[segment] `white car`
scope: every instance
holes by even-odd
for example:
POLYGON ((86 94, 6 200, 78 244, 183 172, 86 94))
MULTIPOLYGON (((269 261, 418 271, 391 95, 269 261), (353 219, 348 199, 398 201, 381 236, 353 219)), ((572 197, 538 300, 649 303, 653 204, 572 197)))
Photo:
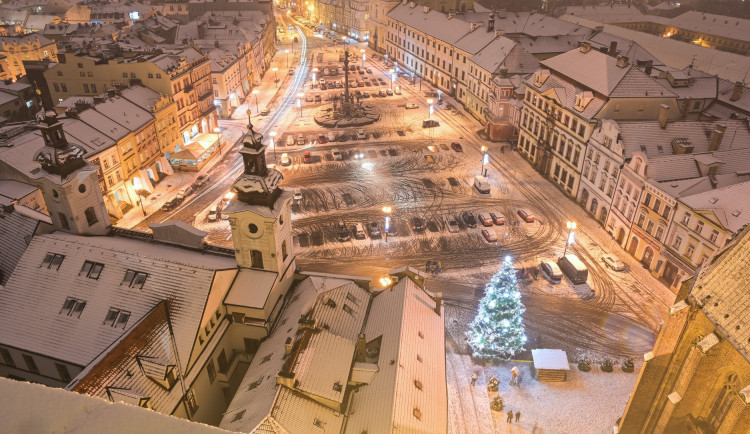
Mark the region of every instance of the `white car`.
POLYGON ((332 149, 331 152, 333 159, 334 160, 339 161, 343 159, 343 157, 341 153, 338 149, 332 149))
POLYGON ((213 205, 210 209, 208 214, 207 217, 208 221, 213 222, 217 220, 218 214, 218 207, 217 205, 213 205))
POLYGON ((449 232, 454 233, 458 232, 459 231, 459 227, 458 222, 454 216, 450 214, 445 216, 445 218, 449 232))
POLYGON ((405 108, 408 109, 415 109, 419 108, 419 105, 415 103, 406 103, 405 108))
POLYGON ((610 254, 602 255, 602 261, 610 268, 615 271, 625 271, 625 264, 620 260, 614 256, 610 254))
POLYGON ((287 166, 291 165, 291 160, 288 155, 287 153, 282 153, 281 158, 281 165, 283 166, 287 166))
POLYGON ((356 134, 357 134, 357 139, 362 140, 366 138, 366 134, 364 130, 358 130, 356 134))
POLYGON ((295 188, 294 191, 294 195, 293 197, 294 201, 301 201, 303 196, 302 197, 301 189, 297 188, 295 188))

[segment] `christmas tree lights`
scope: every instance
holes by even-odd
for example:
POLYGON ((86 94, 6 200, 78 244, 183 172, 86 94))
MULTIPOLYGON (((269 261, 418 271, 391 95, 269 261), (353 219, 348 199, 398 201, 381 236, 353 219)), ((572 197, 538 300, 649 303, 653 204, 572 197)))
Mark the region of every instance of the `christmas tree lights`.
POLYGON ((491 279, 485 288, 485 295, 480 302, 478 313, 471 325, 468 334, 468 340, 475 356, 483 358, 510 358, 517 352, 522 350, 526 341, 525 330, 522 319, 525 308, 521 301, 521 296, 517 286, 516 271, 512 264, 510 257, 506 257, 500 269, 491 279))

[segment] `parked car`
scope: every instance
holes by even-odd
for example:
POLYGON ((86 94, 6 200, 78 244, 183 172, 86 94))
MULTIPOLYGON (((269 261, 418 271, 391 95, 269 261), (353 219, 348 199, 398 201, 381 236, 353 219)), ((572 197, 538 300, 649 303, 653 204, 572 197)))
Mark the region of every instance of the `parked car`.
POLYGON ((296 141, 298 146, 302 146, 305 145, 305 139, 303 135, 298 133, 296 141))
POLYGON ((425 119, 427 120, 423 120, 422 127, 423 128, 430 128, 437 127, 440 125, 438 121, 433 119, 425 119))
POLYGON ((397 236, 398 234, 398 221, 395 219, 390 219, 390 220, 387 227, 387 235, 390 236, 397 236))
POLYGON ((463 152, 462 146, 457 142, 452 142, 451 144, 451 148, 456 152, 463 152))
POLYGON ((323 90, 328 90, 328 85, 324 83, 320 83, 320 89, 323 90))
POLYGON ((211 178, 209 174, 202 174, 197 177, 195 182, 194 184, 196 187, 200 187, 207 183, 210 179, 211 178))
POLYGON ((370 235, 371 238, 377 238, 381 237, 381 232, 380 225, 377 221, 372 221, 368 223, 368 228, 370 235))
POLYGON ((328 140, 329 142, 333 142, 336 141, 336 136, 335 132, 331 131, 329 131, 327 135, 328 140))
POLYGON ((492 220, 495 225, 504 225, 505 223, 505 219, 502 213, 490 213, 490 216, 492 220))
POLYGON ((418 109, 419 107, 419 105, 415 103, 406 103, 405 106, 406 109, 418 109))
POLYGON ((393 90, 389 88, 390 89, 386 89, 386 94, 389 96, 393 96, 393 90))
POLYGON ((482 232, 483 237, 484 237, 487 242, 497 242, 498 239, 494 231, 486 230, 488 229, 483 229, 482 232))
POLYGON ((179 201, 175 198, 173 198, 168 200, 162 205, 161 210, 164 211, 170 211, 176 207, 179 203, 179 201))
POLYGON ((295 69, 293 68, 289 68, 288 74, 290 75, 294 75, 295 73, 295 69))
POLYGON ((213 222, 217 220, 218 218, 218 207, 217 205, 213 205, 210 209, 207 218, 208 221, 213 222))
POLYGON ((326 102, 330 101, 330 96, 327 92, 323 94, 323 101, 327 101, 326 102))
POLYGON ((369 67, 366 68, 367 73, 372 73, 372 69, 369 67))
POLYGON ((380 89, 378 93, 378 96, 383 97, 387 96, 386 90, 384 89, 380 89))
POLYGON ((358 239, 365 239, 366 237, 364 226, 363 224, 359 222, 355 224, 354 229, 355 238, 358 239))
POLYGON ((553 283, 557 283, 561 282, 562 278, 562 271, 556 263, 552 261, 541 261, 540 268, 543 274, 549 281, 553 283))
POLYGON ((335 225, 334 229, 335 231, 336 237, 339 241, 343 242, 345 241, 349 241, 351 237, 350 233, 345 224, 343 220, 339 220, 335 225))
POLYGON ((303 196, 300 188, 295 188, 293 191, 294 195, 293 196, 293 200, 298 202, 302 200, 303 196))
POLYGON ((363 93, 363 98, 370 98, 371 96, 370 92, 366 91, 364 92, 363 93))
POLYGON ((280 161, 282 166, 287 166, 291 165, 291 160, 288 155, 287 153, 282 153, 281 157, 281 161, 280 161))
POLYGON ((314 100, 314 98, 313 94, 309 93, 308 92, 305 96, 305 101, 308 102, 313 102, 314 100))
POLYGON ((307 164, 312 163, 312 156, 310 152, 311 151, 305 151, 303 155, 303 162, 307 164))
POLYGON ((366 134, 364 130, 357 130, 356 136, 357 134, 357 139, 362 140, 366 139, 366 134))
POLYGON ((181 202, 191 194, 192 194, 193 190, 191 186, 187 186, 189 187, 184 187, 180 189, 176 197, 177 200, 181 202))
POLYGON ((324 144, 328 142, 328 140, 327 135, 321 134, 316 137, 317 143, 324 144))
POLYGON ((293 135, 291 134, 290 134, 286 136, 286 145, 289 146, 293 146, 295 143, 295 139, 293 135))
POLYGON ((424 231, 426 227, 426 223, 424 218, 420 217, 412 217, 411 220, 411 226, 414 231, 418 232, 422 232, 424 231))
POLYGON ((314 98, 314 102, 316 103, 320 103, 322 102, 322 98, 320 94, 315 94, 314 98))
POLYGON ((518 209, 518 214, 525 222, 530 223, 531 223, 535 221, 535 216, 529 211, 525 209, 520 209, 519 211, 518 209))
POLYGON ((331 153, 333 160, 338 161, 342 160, 343 158, 342 154, 339 150, 334 148, 335 149, 331 149, 331 153))
POLYGON ((615 271, 625 271, 625 264, 620 260, 614 256, 610 254, 605 254, 607 255, 602 256, 602 260, 605 264, 608 267, 615 271))
POLYGON ((471 228, 475 228, 477 226, 477 222, 472 212, 471 212, 466 211, 461 214, 461 217, 464 222, 467 226, 471 228))
POLYGON ((445 216, 448 232, 455 233, 459 231, 459 227, 457 219, 453 215, 449 214, 445 216))
POLYGON ((568 254, 558 259, 557 263, 561 270, 570 280, 574 284, 581 284, 586 283, 588 276, 588 269, 576 255, 572 254, 568 254))
POLYGON ((270 113, 270 108, 268 107, 266 107, 259 113, 263 116, 268 116, 270 113))
POLYGON ((479 221, 482 225, 486 227, 490 227, 493 226, 493 219, 489 216, 485 214, 480 213, 477 217, 479 221))

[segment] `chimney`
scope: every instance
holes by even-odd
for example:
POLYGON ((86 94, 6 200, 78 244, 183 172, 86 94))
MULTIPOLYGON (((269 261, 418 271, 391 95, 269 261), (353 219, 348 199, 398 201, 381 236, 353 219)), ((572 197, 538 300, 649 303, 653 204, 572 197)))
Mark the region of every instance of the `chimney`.
POLYGON ((290 355, 292 353, 293 347, 293 341, 291 337, 287 337, 286 341, 285 342, 285 357, 290 355))
POLYGON ((665 104, 661 104, 660 107, 657 119, 662 129, 666 129, 668 115, 670 108, 669 106, 665 104))
POLYGON ((441 315, 442 300, 443 296, 442 292, 438 292, 435 296, 435 310, 436 314, 441 315))
POLYGON ((617 61, 616 63, 618 67, 622 68, 626 68, 629 64, 629 58, 625 56, 617 56, 617 61))
POLYGON ((496 29, 495 31, 494 29, 495 36, 496 38, 504 35, 504 30, 500 30, 496 29))
POLYGON ((581 42, 580 45, 580 52, 584 53, 588 53, 591 49, 591 44, 588 42, 581 42))
POLYGON ((744 83, 740 81, 737 81, 733 89, 732 94, 730 97, 731 102, 732 101, 737 101, 741 96, 743 92, 744 88, 744 83))
POLYGON ((79 112, 79 113, 91 107, 91 104, 83 100, 77 100, 74 102, 75 106, 75 111, 79 112))
POLYGON ((726 130, 726 126, 721 124, 717 124, 714 129, 710 137, 709 144, 709 152, 718 151, 720 147, 724 134, 726 130))
POLYGON ((78 112, 76 108, 67 108, 65 111, 65 116, 68 118, 79 118, 78 112))
POLYGON ((117 93, 116 89, 112 88, 113 89, 107 89, 107 96, 111 98, 116 96, 117 94, 117 93))
POLYGON ((617 42, 615 41, 611 41, 608 53, 608 55, 613 56, 613 57, 616 56, 617 48, 617 42))
POLYGON ((651 76, 653 65, 653 60, 650 60, 645 63, 645 69, 644 71, 646 75, 651 76))
POLYGON ((423 11, 424 13, 428 13, 430 11, 430 7, 425 5, 424 7, 423 5, 423 11))
POLYGON ((447 19, 449 20, 453 18, 454 18, 455 14, 453 13, 448 13, 447 15, 447 19))
POLYGON ((500 77, 504 78, 507 77, 508 73, 508 71, 507 67, 504 66, 499 69, 499 71, 500 77))
POLYGON ((360 333, 357 339, 355 351, 356 351, 355 357, 355 361, 360 362, 366 362, 366 336, 364 333, 360 333))
POLYGON ((494 17, 494 12, 492 12, 489 17, 488 23, 487 32, 493 32, 494 30, 494 26, 495 22, 494 17))

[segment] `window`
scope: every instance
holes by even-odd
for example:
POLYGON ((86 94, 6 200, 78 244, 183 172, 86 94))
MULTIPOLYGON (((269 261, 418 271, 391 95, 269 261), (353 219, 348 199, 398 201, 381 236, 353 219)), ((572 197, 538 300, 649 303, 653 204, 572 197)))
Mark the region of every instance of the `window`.
POLYGON ((695 251, 695 243, 691 241, 689 243, 685 253, 685 256, 690 259, 693 255, 695 251))
POLYGON ((23 358, 27 366, 29 371, 35 374, 39 374, 39 370, 32 356, 25 354, 23 354, 23 358))
POLYGON ((661 241, 662 238, 664 233, 664 228, 661 226, 660 225, 657 229, 655 237, 658 240, 656 241, 661 241))
POLYGON ((676 235, 674 239, 673 246, 673 248, 678 249, 679 249, 680 246, 682 242, 682 238, 678 235, 676 235))
POLYGON ((123 78, 128 78, 128 76, 127 72, 123 72, 122 74, 123 78))
POLYGON ((185 397, 185 401, 191 414, 195 414, 198 408, 197 400, 196 399, 193 390, 191 389, 186 393, 185 397))
POLYGON ((282 244, 281 248, 282 250, 282 257, 284 261, 287 259, 288 255, 286 241, 283 241, 282 244))
POLYGON ((686 212, 683 217, 682 222, 685 226, 686 225, 689 223, 691 215, 690 214, 686 212))
POLYGON ((100 275, 104 265, 103 264, 90 261, 86 260, 84 263, 79 275, 85 275, 85 277, 92 279, 98 279, 100 275))
POLYGON ((654 223, 653 221, 649 219, 646 226, 646 231, 648 234, 652 234, 654 223))
POLYGON ((716 230, 712 230, 711 235, 710 233, 709 240, 713 243, 715 243, 718 237, 719 232, 716 230))
POLYGON ((662 215, 663 218, 668 219, 669 219, 669 215, 671 211, 671 207, 669 205, 665 205, 664 209, 661 215, 662 215))
POLYGON ((97 93, 97 89, 96 84, 91 84, 91 89, 92 93, 97 93))
POLYGON ((69 372, 67 366, 59 363, 55 363, 60 379, 66 383, 68 383, 71 381, 71 377, 69 372))
POLYGON ((88 225, 91 226, 97 223, 98 219, 95 212, 93 207, 90 207, 85 210, 85 214, 88 225))
POLYGON ((160 79, 161 78, 161 74, 159 73, 157 73, 156 76, 157 79, 160 79))
POLYGON ((216 377, 216 372, 214 363, 213 359, 212 361, 211 359, 207 365, 207 373, 209 378, 210 384, 214 384, 213 383, 216 377))
POLYGON ((60 91, 59 84, 57 82, 53 82, 53 87, 55 91, 55 92, 59 92, 60 91))
POLYGON ((65 83, 62 83, 60 84, 62 92, 67 92, 67 87, 65 83))
POLYGON ((8 350, 4 348, 0 348, 0 355, 2 358, 4 364, 12 367, 16 367, 15 362, 12 357, 12 356, 8 350))
POLYGON ((640 214, 638 218, 637 225, 638 226, 642 228, 645 220, 645 214, 640 214))
POLYGON ((141 272, 136 271, 128 269, 125 274, 124 278, 120 285, 124 284, 132 288, 142 289, 148 275, 147 273, 141 272))
POLYGON ((104 320, 104 324, 119 328, 121 327, 124 329, 128 321, 130 316, 130 312, 125 311, 118 309, 110 308, 104 320))
MULTIPOLYGON (((86 75, 85 72, 81 71, 83 72, 80 72, 80 76, 83 77, 87 76, 86 75)), ((86 90, 86 92, 88 92, 88 88, 87 85, 84 85, 86 90)))
POLYGON ((57 254, 48 252, 45 257, 40 267, 45 267, 51 269, 59 270, 61 264, 64 259, 64 255, 57 254))
POLYGON ((704 222, 699 220, 696 224, 695 231, 697 234, 701 234, 702 231, 704 226, 704 222))
POLYGON ((57 71, 57 76, 63 76, 63 72, 61 71, 57 71))
POLYGON ((148 78, 152 78, 154 77, 153 73, 148 73, 148 78))
POLYGON ((76 298, 68 297, 65 301, 60 313, 61 314, 65 313, 68 316, 75 316, 79 318, 82 312, 86 305, 86 301, 77 299, 76 298))
POLYGON ((242 410, 236 413, 235 413, 232 419, 232 422, 235 422, 242 419, 244 416, 246 412, 246 410, 242 410))
POLYGON ((651 193, 646 193, 643 203, 644 203, 644 205, 648 207, 650 204, 652 197, 651 193))
POLYGON ((654 203, 654 204, 652 208, 655 212, 659 213, 660 207, 661 209, 662 202, 661 200, 657 198, 654 203))
POLYGON ((347 313, 353 316, 355 316, 355 312, 351 307, 346 304, 343 305, 343 310, 347 313))
POLYGON ((83 67, 82 63, 77 63, 77 67, 79 68, 83 68, 83 67))

